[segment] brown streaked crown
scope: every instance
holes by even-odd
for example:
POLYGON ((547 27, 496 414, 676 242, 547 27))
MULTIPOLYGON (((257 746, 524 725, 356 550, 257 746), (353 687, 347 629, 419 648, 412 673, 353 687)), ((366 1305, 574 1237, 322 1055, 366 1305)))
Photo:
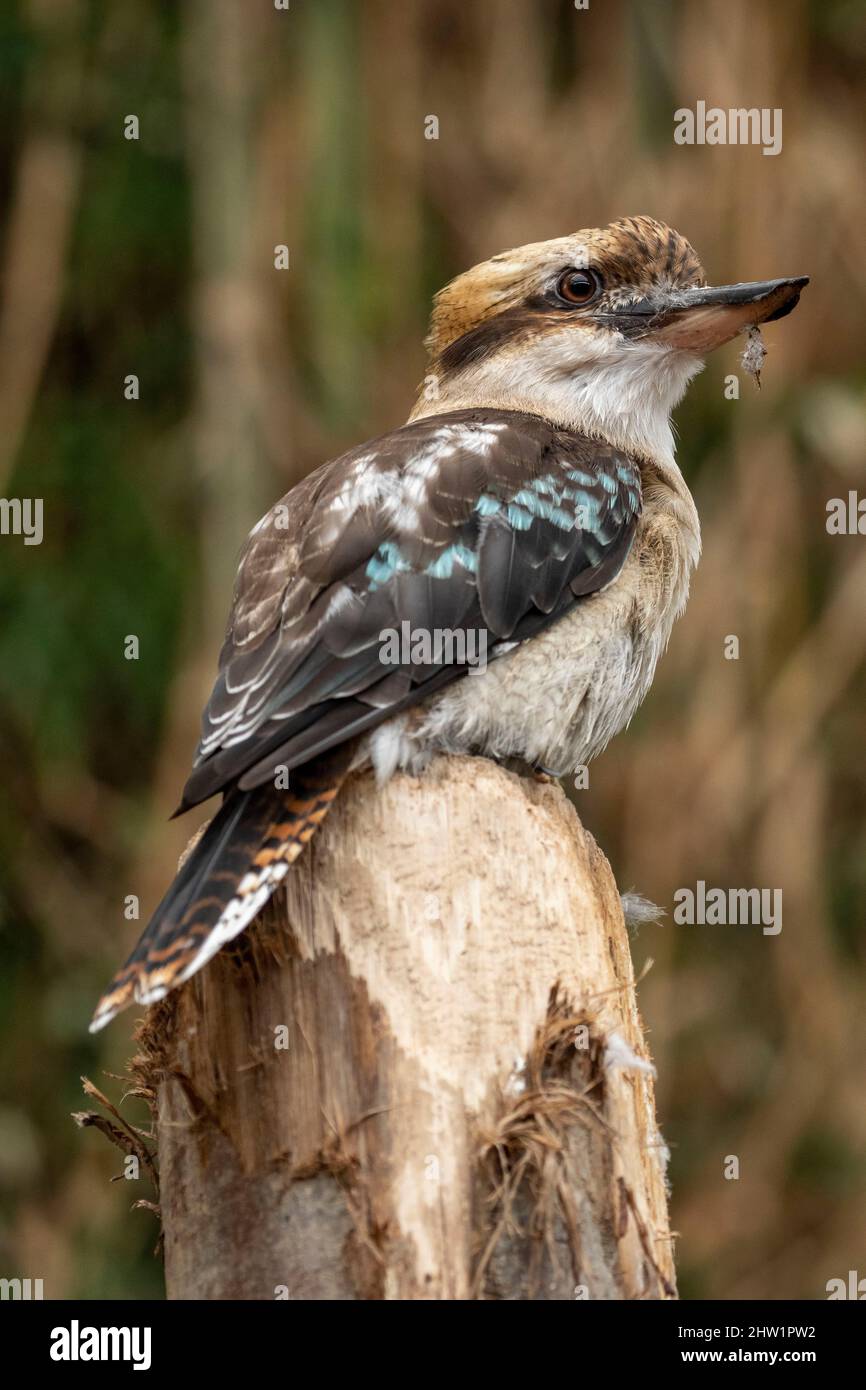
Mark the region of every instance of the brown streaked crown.
POLYGON ((622 219, 599 229, 585 229, 565 237, 525 245, 502 253, 456 277, 435 296, 427 344, 431 362, 446 371, 456 370, 475 354, 475 347, 508 336, 525 334, 534 322, 541 328, 541 307, 537 299, 547 283, 569 267, 596 270, 603 282, 602 304, 617 305, 630 296, 640 297, 654 288, 688 288, 706 283, 703 268, 690 243, 676 230, 645 215, 622 219))

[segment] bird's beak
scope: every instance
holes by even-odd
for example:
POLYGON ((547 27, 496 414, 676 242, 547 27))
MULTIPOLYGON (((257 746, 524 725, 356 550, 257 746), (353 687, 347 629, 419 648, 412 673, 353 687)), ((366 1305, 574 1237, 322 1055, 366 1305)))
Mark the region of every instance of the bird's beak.
POLYGON ((784 317, 794 309, 804 286, 808 284, 809 276, 786 279, 743 283, 719 287, 700 287, 672 292, 669 297, 646 304, 643 330, 635 335, 652 341, 699 354, 705 353, 729 341, 744 329, 784 317))

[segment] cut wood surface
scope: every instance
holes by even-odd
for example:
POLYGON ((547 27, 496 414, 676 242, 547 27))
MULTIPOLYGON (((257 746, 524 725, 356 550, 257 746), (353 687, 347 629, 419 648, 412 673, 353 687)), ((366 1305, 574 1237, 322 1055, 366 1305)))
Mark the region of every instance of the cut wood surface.
POLYGON ((155 1087, 168 1297, 214 1299, 656 1299, 676 1296, 664 1176, 665 1149, 656 1125, 652 1073, 639 1019, 628 939, 612 871, 559 786, 516 775, 486 760, 441 757, 420 778, 399 774, 380 790, 369 774, 354 776, 281 890, 250 931, 148 1015, 141 1039, 145 1066, 155 1087))

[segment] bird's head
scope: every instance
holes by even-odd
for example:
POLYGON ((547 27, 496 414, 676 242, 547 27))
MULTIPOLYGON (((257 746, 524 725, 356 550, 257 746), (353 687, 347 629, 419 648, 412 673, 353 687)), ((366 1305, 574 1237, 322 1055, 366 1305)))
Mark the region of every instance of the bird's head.
POLYGON ((702 265, 690 244, 677 231, 644 215, 505 252, 457 277, 436 296, 428 339, 430 366, 413 418, 456 408, 480 406, 528 410, 663 463, 673 458, 669 416, 708 353, 748 327, 783 317, 795 307, 807 277, 708 287, 702 265))

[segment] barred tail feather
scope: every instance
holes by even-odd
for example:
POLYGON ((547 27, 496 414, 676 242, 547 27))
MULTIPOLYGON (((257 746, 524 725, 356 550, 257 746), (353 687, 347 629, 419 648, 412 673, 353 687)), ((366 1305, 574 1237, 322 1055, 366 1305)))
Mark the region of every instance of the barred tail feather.
POLYGON ((150 1004, 164 997, 168 991, 191 977, 229 941, 241 933, 264 906, 329 811, 348 770, 353 749, 344 747, 291 773, 291 788, 282 791, 266 785, 247 792, 235 792, 227 799, 189 855, 124 966, 118 972, 97 1005, 90 1028, 93 1033, 106 1025, 118 1012, 134 1002, 150 1004))

